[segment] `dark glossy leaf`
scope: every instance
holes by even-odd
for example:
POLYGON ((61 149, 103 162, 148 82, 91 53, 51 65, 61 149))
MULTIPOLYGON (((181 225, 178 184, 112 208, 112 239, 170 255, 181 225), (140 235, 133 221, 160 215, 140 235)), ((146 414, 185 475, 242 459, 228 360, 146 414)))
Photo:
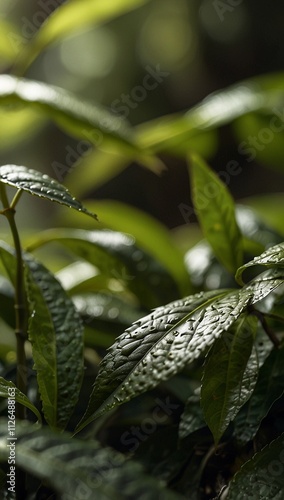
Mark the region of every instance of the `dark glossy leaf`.
POLYGON ((258 453, 250 460, 244 464, 240 470, 233 479, 230 484, 227 500, 242 500, 246 498, 254 500, 282 500, 284 496, 284 433, 258 453))
POLYGON ((253 439, 257 432, 263 419, 265 418, 274 402, 282 396, 284 392, 283 382, 284 374, 284 346, 280 349, 274 349, 265 361, 259 372, 259 376, 253 393, 250 399, 236 418, 234 423, 235 425, 234 434, 241 443, 244 444, 253 439))
MULTIPOLYGON (((142 467, 133 461, 129 462, 120 454, 108 448, 102 448, 96 440, 84 441, 72 439, 68 433, 61 434, 53 432, 46 428, 39 429, 28 424, 17 422, 17 442, 16 446, 17 452, 17 466, 26 471, 57 491, 62 499, 75 500, 105 500, 118 499, 133 500, 133 498, 146 498, 150 500, 161 498, 168 500, 179 500, 180 496, 168 490, 162 485, 144 473, 142 467)), ((7 445, 7 421, 2 419, 0 426, 0 461, 7 463, 9 452, 7 445)))
POLYGON ((137 322, 117 339, 102 362, 86 413, 78 427, 79 430, 106 411, 131 399, 137 395, 155 387, 162 381, 166 380, 180 371, 193 360, 199 357, 213 344, 215 340, 235 322, 247 306, 259 301, 284 282, 284 270, 268 270, 242 290, 206 292, 194 295, 159 308, 149 315, 137 322))
MULTIPOLYGON (((26 285, 29 303, 30 321, 28 331, 30 340, 32 344, 32 351, 40 394, 42 399, 44 416, 51 427, 65 427, 73 411, 78 398, 82 380, 84 367, 83 362, 83 326, 72 302, 57 280, 43 265, 39 263, 31 256, 24 254, 24 260, 26 267, 26 285)), ((13 282, 15 279, 15 259, 13 250, 4 243, 0 241, 0 256, 13 282)))
POLYGON ((192 155, 190 168, 191 176, 191 185, 193 201, 201 227, 205 236, 212 247, 215 254, 219 261, 233 274, 242 263, 242 240, 240 231, 235 218, 235 208, 233 200, 226 186, 219 178, 206 164, 201 158, 196 155, 192 155))
POLYGON ((206 359, 201 390, 201 405, 206 422, 212 433, 216 444, 217 444, 231 421, 232 421, 240 409, 250 397, 256 383, 258 372, 258 366, 256 353, 252 350, 254 337, 257 325, 257 318, 252 316, 242 315, 231 328, 218 339, 208 353, 206 359))
POLYGON ((101 270, 103 274, 121 281, 138 297, 143 305, 148 308, 152 308, 174 298, 179 296, 177 286, 173 278, 161 264, 138 246, 135 240, 132 236, 122 233, 107 230, 93 231, 70 229, 58 229, 54 230, 48 230, 39 234, 34 240, 28 249, 34 249, 51 241, 55 241, 65 246, 81 258, 86 260, 101 270))
POLYGON ((36 416, 40 424, 42 420, 41 416, 38 410, 37 409, 28 398, 28 397, 21 392, 14 384, 14 383, 5 379, 1 377, 0 378, 0 397, 5 398, 7 399, 12 397, 16 402, 21 404, 30 409, 36 416))
POLYGON ((251 261, 247 263, 238 269, 236 274, 236 278, 237 282, 241 284, 243 283, 242 279, 242 275, 245 270, 249 267, 259 265, 259 266, 274 267, 278 266, 284 268, 284 243, 280 243, 272 247, 267 250, 260 255, 256 257, 251 261))
POLYGON ((30 194, 61 204, 79 211, 96 218, 96 216, 83 207, 81 203, 74 198, 65 187, 47 175, 32 169, 22 166, 12 165, 0 166, 0 182, 27 192, 30 194))

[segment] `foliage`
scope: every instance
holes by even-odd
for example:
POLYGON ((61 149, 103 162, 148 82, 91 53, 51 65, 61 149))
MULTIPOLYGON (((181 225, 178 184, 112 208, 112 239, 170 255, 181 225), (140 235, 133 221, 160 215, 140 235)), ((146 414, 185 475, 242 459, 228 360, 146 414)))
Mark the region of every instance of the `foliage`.
MULTIPOLYGON (((120 167, 125 168, 134 158, 151 170, 158 171, 162 164, 158 154, 169 152, 187 159, 194 208, 205 239, 183 253, 173 235, 160 223, 142 212, 118 203, 78 201, 63 184, 38 170, 16 165, 0 166, 1 215, 7 219, 14 245, 0 240, 1 274, 0 278, 1 318, 11 338, 14 328, 16 343, 0 341, 0 395, 2 399, 0 433, 1 485, 3 496, 9 494, 5 476, 15 464, 16 470, 15 498, 62 498, 66 499, 149 498, 177 499, 181 498, 280 499, 284 494, 283 400, 284 352, 282 324, 284 320, 284 234, 271 228, 246 206, 236 206, 227 186, 208 165, 200 147, 225 123, 237 124, 251 116, 263 121, 282 99, 283 77, 260 77, 213 95, 183 115, 162 118, 135 128, 100 106, 83 102, 65 90, 16 76, 2 75, 0 79, 0 104, 39 112, 41 118, 49 117, 71 134, 83 138, 86 131, 99 131, 102 140, 95 144, 111 177, 118 157, 120 167), (26 239, 20 235, 16 219, 22 196, 31 195, 69 207, 74 214, 62 228, 51 228, 26 239), (59 248, 69 264, 52 269, 59 248), (13 442, 16 438, 16 458, 13 462, 13 442)), ((44 48, 86 23, 98 23, 144 3, 140 1, 111 2, 108 10, 104 2, 98 2, 87 17, 79 1, 71 0, 51 15, 15 65, 17 72, 26 70, 44 48)), ((79 165, 69 182, 74 187, 80 169, 79 165)))

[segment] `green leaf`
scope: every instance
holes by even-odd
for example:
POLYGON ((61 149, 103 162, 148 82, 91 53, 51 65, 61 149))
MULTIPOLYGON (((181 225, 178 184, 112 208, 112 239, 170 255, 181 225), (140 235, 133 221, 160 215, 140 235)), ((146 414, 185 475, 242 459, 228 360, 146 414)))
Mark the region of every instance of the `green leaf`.
POLYGON ((70 0, 56 10, 41 27, 26 49, 21 55, 21 59, 19 62, 19 71, 24 72, 37 56, 48 46, 62 39, 75 31, 79 31, 85 28, 109 21, 111 19, 126 13, 146 3, 149 0, 110 0, 106 1, 102 0, 70 0))
POLYGON ((176 283, 165 267, 156 260, 135 243, 135 238, 126 234, 108 230, 93 231, 70 229, 62 229, 48 230, 40 233, 29 246, 30 250, 52 241, 62 244, 81 258, 86 260, 101 270, 103 274, 121 281, 138 297, 143 305, 148 308, 153 308, 168 300, 171 300, 179 295, 176 283))
POLYGON ((216 444, 217 444, 231 421, 232 421, 240 409, 250 397, 256 383, 258 372, 258 366, 256 354, 252 350, 254 337, 257 325, 257 318, 243 314, 235 324, 216 341, 207 355, 201 389, 201 405, 206 422, 212 433, 216 444))
MULTIPOLYGON (((104 227, 129 234, 133 236, 140 247, 160 262, 169 272, 179 286, 180 294, 182 296, 188 295, 191 290, 189 277, 184 263, 182 253, 176 245, 170 232, 163 224, 149 215, 136 208, 117 201, 94 201, 90 200, 84 202, 86 207, 90 210, 100 214, 100 224, 104 227)), ((79 214, 63 214, 64 219, 71 222, 74 227, 79 219, 79 214)), ((90 225, 91 220, 89 219, 84 221, 85 226, 90 225)))
POLYGON ((30 109, 40 110, 42 115, 49 117, 59 123, 64 129, 98 147, 105 146, 105 142, 110 139, 134 153, 140 153, 140 149, 135 144, 131 137, 131 133, 124 120, 112 114, 103 107, 85 102, 71 93, 65 90, 36 81, 21 79, 8 75, 0 75, 0 105, 14 104, 22 106, 25 105, 30 109))
MULTIPOLYGON (((42 399, 44 416, 48 423, 52 427, 64 428, 69 420, 79 396, 82 380, 84 367, 83 360, 83 327, 79 316, 71 300, 56 279, 43 265, 39 263, 31 256, 24 254, 26 286, 29 303, 29 325, 28 332, 32 347, 32 351, 40 394, 42 399)), ((13 282, 15 281, 15 259, 13 251, 5 242, 0 242, 0 255, 7 271, 13 282)))
POLYGON ((1 140, 0 147, 0 151, 14 148, 29 138, 30 139, 36 135, 43 127, 46 120, 40 113, 34 109, 4 109, 0 109, 0 134, 1 140))
POLYGON ((259 301, 284 282, 284 270, 269 270, 241 290, 213 291, 194 295, 159 308, 146 317, 141 319, 120 335, 102 362, 89 403, 86 413, 78 426, 78 431, 107 411, 158 385, 162 381, 166 380, 179 372, 192 361, 202 355, 224 331, 228 330, 246 308, 246 307, 259 301))
POLYGON ((0 397, 5 398, 10 398, 14 399, 17 403, 21 404, 31 410, 36 416, 40 424, 42 421, 41 416, 38 410, 37 409, 28 398, 28 397, 21 392, 14 384, 14 383, 5 379, 1 377, 0 378, 0 397))
POLYGON ((191 160, 191 169, 192 195, 193 201, 201 227, 205 236, 212 247, 216 256, 219 260, 231 273, 235 273, 236 269, 242 264, 242 240, 240 231, 235 218, 235 208, 233 200, 225 185, 212 170, 211 171, 204 161, 196 155, 192 155, 191 160))
POLYGON ((229 500, 241 500, 248 498, 255 500, 281 500, 284 495, 284 434, 283 434, 265 447, 250 460, 245 463, 230 483, 229 492, 226 498, 229 500))
POLYGON ((0 316, 7 324, 13 328, 15 328, 15 310, 14 305, 15 297, 14 290, 10 283, 7 279, 0 275, 0 297, 1 307, 0 316))
POLYGON ((0 166, 0 182, 27 192, 30 194, 61 204, 79 211, 96 218, 96 216, 83 207, 81 203, 71 196, 71 195, 67 189, 56 181, 47 175, 32 169, 23 166, 11 165, 7 165, 5 166, 0 166))
POLYGON ((254 438, 260 426, 262 421, 268 413, 274 402, 282 396, 284 392, 283 384, 284 370, 284 346, 280 349, 274 349, 267 358, 264 363, 259 372, 259 376, 253 393, 250 399, 243 408, 235 420, 235 425, 234 434, 241 443, 245 444, 254 438))
POLYGON ((251 261, 242 266, 237 270, 236 275, 236 279, 239 284, 243 284, 242 275, 244 271, 248 268, 252 266, 257 266, 275 267, 279 266, 284 268, 284 243, 280 243, 270 248, 264 252, 260 255, 256 257, 251 261))
MULTIPOLYGON (((62 499, 75 500, 83 499, 110 500, 115 498, 129 500, 136 498, 145 498, 152 500, 159 498, 167 500, 182 500, 179 495, 166 489, 162 483, 145 474, 141 466, 133 461, 126 461, 123 455, 109 448, 104 448, 94 439, 87 441, 72 439, 68 433, 58 434, 46 428, 39 429, 26 423, 17 422, 16 462, 18 467, 39 479, 57 492, 62 499)), ((7 463, 9 452, 7 445, 7 419, 0 421, 0 458, 1 462, 7 463)))

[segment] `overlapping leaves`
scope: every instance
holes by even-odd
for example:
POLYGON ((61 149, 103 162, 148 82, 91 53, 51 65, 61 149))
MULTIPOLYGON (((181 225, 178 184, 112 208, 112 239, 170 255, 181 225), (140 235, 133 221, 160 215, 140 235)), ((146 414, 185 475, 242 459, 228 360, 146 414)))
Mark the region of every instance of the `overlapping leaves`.
POLYGON ((237 320, 241 314, 248 306, 257 302, 266 296, 274 289, 283 283, 284 275, 284 270, 269 270, 261 275, 247 286, 240 290, 207 292, 194 295, 180 301, 176 301, 156 310, 136 323, 117 339, 102 362, 86 413, 78 428, 82 428, 94 419, 108 410, 131 399, 137 395, 156 386, 162 381, 167 379, 182 370, 185 366, 205 352, 223 332, 228 330, 237 320))

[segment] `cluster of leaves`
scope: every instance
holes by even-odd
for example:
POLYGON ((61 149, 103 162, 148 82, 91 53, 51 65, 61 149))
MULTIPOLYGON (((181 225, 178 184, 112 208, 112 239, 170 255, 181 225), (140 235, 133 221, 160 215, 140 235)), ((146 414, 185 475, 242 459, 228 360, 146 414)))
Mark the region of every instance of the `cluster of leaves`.
MULTIPOLYGON (((280 100, 279 84, 268 78, 255 80, 212 96, 182 116, 167 118, 132 129, 120 118, 111 116, 107 110, 81 102, 65 90, 4 74, 0 78, 0 104, 27 107, 53 119, 71 134, 82 137, 82 131, 98 129, 103 134, 103 151, 93 153, 105 170, 104 179, 136 158, 150 170, 159 171, 162 162, 156 154, 168 152, 187 157, 193 202, 205 239, 184 256, 169 232, 159 223, 147 215, 118 203, 79 203, 61 183, 38 171, 21 166, 9 165, 0 167, 2 214, 9 222, 15 246, 0 241, 1 273, 0 277, 1 319, 16 332, 17 347, 1 345, 1 367, 0 392, 2 399, 0 431, 1 489, 6 496, 9 452, 7 445, 8 420, 13 416, 6 403, 12 392, 17 404, 16 438, 17 496, 22 499, 24 489, 28 498, 84 498, 190 498, 267 499, 282 498, 284 489, 283 472, 283 392, 284 358, 283 333, 284 247, 283 236, 260 221, 253 211, 244 206, 236 207, 227 188, 205 162, 206 148, 219 126, 244 117, 269 115, 280 100), (15 221, 15 212, 23 192, 69 207, 76 213, 81 212, 77 228, 55 228, 39 233, 22 245, 15 221), (70 263, 55 273, 33 255, 47 246, 62 248, 70 263), (79 229, 84 215, 90 216, 88 229, 79 229), (12 202, 8 201, 7 186, 17 190, 12 202), (10 360, 13 349, 17 357, 16 363, 10 360)), ((113 15, 144 2, 114 1, 115 10, 102 8, 106 2, 96 2, 97 7, 78 21, 77 14, 83 3, 73 0, 60 7, 43 26, 19 62, 22 72, 48 44, 57 40, 78 25, 113 15)), ((83 168, 80 176, 89 182, 93 156, 83 168)), ((70 185, 84 187, 78 180, 80 166, 70 177, 70 185)))

